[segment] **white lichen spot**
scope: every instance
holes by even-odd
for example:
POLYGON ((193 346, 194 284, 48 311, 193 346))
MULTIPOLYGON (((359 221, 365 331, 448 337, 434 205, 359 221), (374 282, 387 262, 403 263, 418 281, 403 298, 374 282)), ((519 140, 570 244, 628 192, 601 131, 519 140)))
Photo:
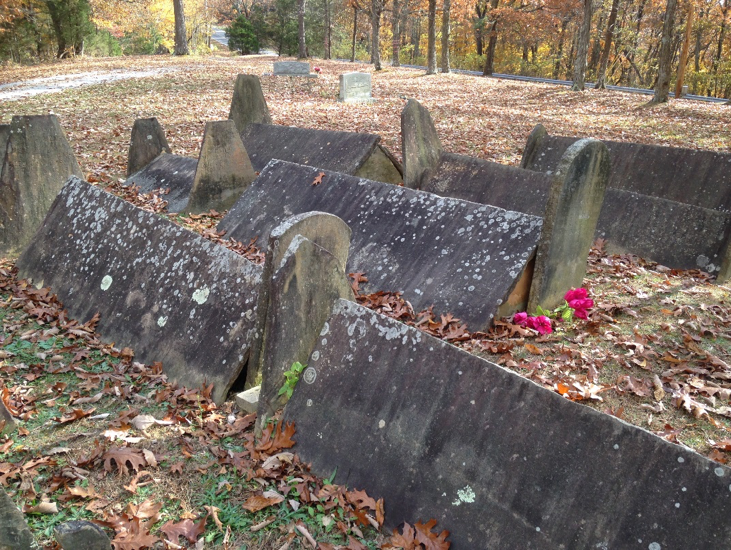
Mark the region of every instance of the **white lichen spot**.
POLYGON ((208 287, 204 286, 194 292, 192 298, 194 301, 200 305, 204 304, 207 300, 210 294, 210 290, 208 287))
POLYGON ((105 291, 109 289, 113 281, 112 277, 108 275, 105 275, 101 282, 100 286, 101 290, 105 291))
POLYGON ((304 381, 308 384, 313 384, 315 381, 317 377, 317 372, 313 367, 309 367, 304 371, 303 376, 304 381))
POLYGON ((318 351, 314 351, 311 357, 313 361, 315 361, 319 360, 320 354, 320 352, 318 351))
POLYGON ((330 329, 328 321, 327 323, 326 321, 321 331, 320 336, 324 336, 328 334, 330 329))
POLYGON ((308 399, 306 403, 307 407, 311 407, 313 405, 313 401, 312 399, 308 399))
POLYGON ((474 503, 476 496, 473 490, 469 485, 464 488, 457 491, 457 498, 452 504, 457 507, 463 503, 474 503))
POLYGON ((660 544, 656 542, 649 543, 648 550, 661 550, 661 546, 660 544))
POLYGON ((723 477, 725 473, 724 469, 722 467, 718 467, 714 469, 715 474, 719 477, 723 477))
POLYGON ((158 326, 162 328, 163 327, 165 326, 168 320, 168 317, 166 316, 160 316, 157 321, 158 326))
POLYGON ((685 461, 683 457, 678 457, 677 460, 680 463, 684 463, 685 461))
POLYGON ((680 508, 680 503, 675 503, 675 506, 676 508, 680 508))
POLYGON ((386 424, 386 422, 382 419, 381 419, 378 424, 380 430, 381 429, 385 428, 386 424))
POLYGON ((614 444, 613 447, 616 451, 617 450, 619 449, 619 445, 618 444, 614 444))

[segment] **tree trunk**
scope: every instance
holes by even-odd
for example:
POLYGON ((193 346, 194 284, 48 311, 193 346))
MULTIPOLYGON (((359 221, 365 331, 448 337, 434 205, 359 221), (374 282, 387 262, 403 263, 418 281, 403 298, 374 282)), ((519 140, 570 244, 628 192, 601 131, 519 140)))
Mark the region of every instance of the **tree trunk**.
POLYGON ((687 63, 691 36, 693 23, 693 3, 689 1, 688 4, 688 10, 685 33, 681 55, 678 68, 675 91, 675 99, 681 98, 685 71, 687 63))
POLYGON ((673 30, 677 0, 668 0, 665 14, 661 41, 659 53, 658 74, 657 80, 654 89, 654 94, 653 99, 648 103, 653 104, 663 103, 668 101, 669 88, 671 73, 671 66, 673 54, 673 30))
POLYGON ((189 55, 184 8, 183 0, 173 0, 175 26, 174 49, 174 55, 189 55))
POLYGON ((700 61, 702 44, 703 26, 701 21, 705 14, 705 10, 701 8, 699 15, 699 24, 697 25, 697 29, 695 38, 694 59, 694 64, 695 72, 698 73, 700 72, 700 61))
POLYGON ((372 0, 372 57, 375 71, 380 71, 382 68, 381 64, 380 45, 380 40, 379 42, 380 35, 381 15, 384 5, 383 0, 372 0))
POLYGON ((303 59, 307 58, 307 51, 305 31, 305 18, 306 0, 298 0, 298 58, 303 59))
POLYGON ((592 72, 597 69, 600 62, 601 50, 602 52, 601 43, 601 36, 605 33, 603 32, 604 26, 604 16, 602 15, 597 23, 595 40, 591 43, 590 53, 588 63, 588 72, 592 72))
POLYGON ((479 3, 475 5, 476 16, 475 21, 475 31, 476 53, 479 57, 483 55, 483 40, 484 20, 487 10, 487 6, 481 7, 479 3))
POLYGON ((396 67, 400 67, 400 54, 401 32, 401 28, 400 21, 401 17, 400 8, 400 0, 393 0, 392 13, 392 31, 393 35, 392 40, 392 66, 396 67))
POLYGON ((450 73, 449 47, 450 33, 450 22, 451 0, 444 0, 443 4, 442 25, 441 48, 442 46, 441 57, 441 73, 450 73))
MULTIPOLYGON (((498 21, 496 17, 489 24, 487 29, 488 31, 488 41, 486 53, 485 65, 483 71, 483 76, 491 76, 494 71, 494 60, 497 38, 497 25, 498 21)), ((490 0, 490 9, 495 10, 499 4, 499 0, 490 0)))
POLYGON ((420 49, 421 27, 421 18, 417 17, 416 23, 413 24, 412 31, 412 40, 414 47, 412 51, 412 62, 420 57, 420 49))
POLYGON ((427 48, 427 75, 431 75, 436 74, 437 69, 436 54, 436 0, 429 0, 428 5, 428 30, 427 37, 428 41, 427 48))
POLYGON ((354 11, 353 28, 352 40, 351 55, 350 61, 353 62, 355 61, 355 52, 357 32, 357 23, 358 9, 355 5, 353 8, 354 11))
POLYGON ((559 36, 559 40, 557 52, 552 75, 552 79, 558 79, 560 75, 560 71, 563 53, 564 44, 565 40, 566 29, 568 25, 569 21, 568 19, 562 19, 561 28, 559 36))
POLYGON ((330 60, 331 56, 331 25, 330 0, 325 0, 325 21, 324 44, 324 59, 330 60))
POLYGON ((607 66, 613 38, 620 0, 613 0, 609 17, 605 36, 603 49, 601 55, 599 67, 597 75, 596 89, 605 89, 606 87, 605 83, 607 66))
POLYGON ((573 80, 572 91, 583 91, 585 87, 587 56, 590 37, 592 13, 592 0, 583 0, 584 5, 583 18, 577 39, 576 54, 574 64, 573 80))

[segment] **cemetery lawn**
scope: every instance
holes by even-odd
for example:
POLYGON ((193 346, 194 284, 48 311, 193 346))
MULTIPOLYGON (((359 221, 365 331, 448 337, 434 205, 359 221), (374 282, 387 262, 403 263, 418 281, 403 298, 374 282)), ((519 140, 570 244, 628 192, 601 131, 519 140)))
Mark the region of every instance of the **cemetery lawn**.
MULTIPOLYGON (((136 364, 132 348, 117 349, 98 340, 92 321, 85 324, 68 319, 52 296, 15 279, 11 258, 0 263, 0 365, 3 399, 19 420, 19 426, 0 440, 0 483, 11 493, 42 543, 49 544, 54 526, 70 519, 104 520, 123 548, 162 546, 162 538, 186 547, 203 538, 207 546, 260 548, 307 547, 305 532, 323 543, 375 548, 386 539, 370 525, 381 522, 382 505, 360 492, 336 487, 309 474, 296 458, 291 429, 271 424, 262 441, 253 439, 253 418, 238 411, 231 400, 218 409, 207 398, 207 389, 175 389, 166 384, 159 365, 136 364)), ((494 361, 570 399, 599 409, 726 464, 731 457, 731 301, 729 286, 716 285, 703 272, 678 272, 629 256, 607 256, 598 245, 590 257, 585 285, 596 305, 587 320, 572 320, 545 337, 502 319, 488 334, 476 333, 439 311, 425 327, 456 345, 494 361)), ((430 109, 445 150, 518 165, 526 137, 538 121, 551 133, 728 151, 731 144, 731 107, 681 100, 650 109, 641 107, 647 97, 610 91, 573 93, 562 87, 478 78, 459 74, 426 76, 420 71, 389 68, 373 76, 374 105, 338 104, 338 74, 352 70, 373 71, 369 65, 319 61, 323 76, 307 80, 261 78, 274 123, 381 134, 384 144, 400 157, 399 116, 406 97, 414 97, 430 109)), ((8 123, 12 115, 57 114, 88 180, 164 216, 164 196, 133 196, 118 187, 125 174, 130 131, 135 118, 157 116, 175 154, 197 156, 206 121, 227 119, 235 75, 271 72, 272 57, 218 55, 204 58, 143 57, 77 60, 33 67, 3 69, 0 83, 94 71, 166 69, 157 75, 0 102, 0 123, 8 123)), ((219 213, 172 220, 215 240, 219 213)), ((227 244, 254 261, 262 257, 254 246, 227 244)), ((391 304, 362 295, 361 302, 383 312, 391 304)))

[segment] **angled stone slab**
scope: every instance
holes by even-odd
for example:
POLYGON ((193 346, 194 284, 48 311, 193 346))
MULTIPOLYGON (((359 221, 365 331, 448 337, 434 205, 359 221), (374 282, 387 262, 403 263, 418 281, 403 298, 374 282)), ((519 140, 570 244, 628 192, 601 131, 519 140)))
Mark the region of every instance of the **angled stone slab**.
POLYGON ((142 169, 149 164, 162 153, 171 153, 171 150, 166 139, 164 131, 157 119, 153 118, 139 119, 135 120, 131 134, 130 144, 128 152, 127 175, 128 177, 142 169))
POLYGON ((258 76, 252 75, 238 74, 234 87, 234 91, 230 108, 229 119, 233 120, 238 131, 242 132, 247 125, 253 123, 271 124, 272 121, 266 101, 263 94, 260 81, 258 76))
POLYGON ((15 504, 7 494, 4 488, 0 486, 0 549, 15 550, 30 550, 37 547, 32 534, 25 521, 24 514, 17 508, 15 504))
POLYGON ((259 124, 248 124, 241 135, 255 171, 261 171, 273 159, 281 160, 362 177, 366 177, 389 183, 399 183, 401 179, 400 167, 391 154, 380 145, 380 137, 372 134, 310 129, 286 126, 259 124))
POLYGON ((223 211, 229 209, 238 199, 243 192, 256 177, 246 150, 233 121, 206 122, 205 132, 192 187, 185 211, 195 213, 207 212, 212 209, 223 211))
POLYGON ((146 362, 161 361, 165 372, 172 381, 191 387, 214 384, 213 399, 218 403, 222 402, 245 365, 252 342, 262 334, 256 323, 262 268, 228 250, 153 214, 140 209, 76 178, 71 178, 59 194, 43 225, 17 263, 21 277, 30 278, 38 286, 48 286, 56 293, 75 318, 85 321, 100 312, 97 330, 102 337, 121 346, 133 346, 138 360, 146 362))
POLYGON ((10 136, 10 132, 11 126, 10 124, 0 124, 0 163, 3 161, 5 154, 7 143, 10 136))
POLYGON ((54 533, 56 540, 63 550, 112 550, 111 541, 107 535, 101 527, 91 522, 83 520, 71 521, 58 525, 54 529, 54 533))
POLYGON ((15 116, 12 120, 6 145, 3 165, 0 171, 0 255, 14 255, 24 248, 43 221, 57 194, 71 175, 81 176, 82 174, 73 152, 55 114, 38 116, 15 116))
POLYGON ((448 529, 454 550, 495 549, 621 548, 656 549, 685 548, 726 549, 731 536, 731 470, 641 429, 564 398, 498 366, 353 303, 340 301, 323 329, 322 337, 285 410, 284 420, 297 423, 295 452, 321 476, 337 471, 335 481, 386 499, 386 526, 436 517, 439 529, 448 529))
POLYGON ((0 398, 0 434, 8 433, 13 431, 17 425, 16 421, 2 400, 0 398))
POLYGON ((353 293, 346 275, 346 266, 351 232, 345 222, 333 215, 321 212, 308 212, 285 220, 270 233, 269 246, 265 268, 267 311, 259 365, 262 377, 257 424, 262 427, 270 416, 287 401, 277 394, 285 381, 284 374, 295 362, 306 363, 319 337, 320 329, 329 316, 335 301, 340 298, 353 300, 353 293))
POLYGON ((196 159, 188 157, 166 153, 162 153, 139 171, 129 176, 125 182, 125 186, 134 186, 139 187, 141 193, 150 193, 158 189, 169 190, 163 197, 168 203, 167 210, 171 212, 182 212, 188 204, 198 164, 196 159))
POLYGON ((424 173, 436 167, 444 151, 433 123, 430 113, 417 100, 409 99, 401 114, 403 169, 404 186, 414 189, 421 189, 424 173))
POLYGON ((473 331, 489 326, 498 308, 508 297, 534 253, 541 233, 542 218, 404 188, 326 171, 320 183, 316 184, 322 170, 280 161, 272 161, 251 185, 217 228, 227 231, 227 235, 243 242, 258 235, 260 242, 267 239, 273 228, 291 215, 315 210, 331 213, 341 218, 352 230, 347 272, 366 272, 370 280, 366 290, 402 291, 417 311, 433 304, 438 312, 450 312, 467 323, 473 331))

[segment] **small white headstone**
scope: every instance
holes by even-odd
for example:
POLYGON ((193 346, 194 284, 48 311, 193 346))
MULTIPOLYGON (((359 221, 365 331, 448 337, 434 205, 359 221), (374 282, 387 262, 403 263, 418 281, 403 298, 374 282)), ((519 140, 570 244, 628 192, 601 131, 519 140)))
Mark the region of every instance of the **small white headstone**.
POLYGON ((310 73, 310 64, 306 62, 284 61, 273 63, 275 76, 288 76, 311 77, 317 77, 317 75, 310 73))
POLYGON ((372 87, 371 82, 371 73, 366 73, 352 72, 340 75, 340 90, 339 101, 344 102, 369 102, 373 101, 371 94, 372 87))
POLYGON ((249 414, 257 412, 257 410, 261 386, 257 386, 249 389, 236 395, 235 400, 239 408, 249 414))

